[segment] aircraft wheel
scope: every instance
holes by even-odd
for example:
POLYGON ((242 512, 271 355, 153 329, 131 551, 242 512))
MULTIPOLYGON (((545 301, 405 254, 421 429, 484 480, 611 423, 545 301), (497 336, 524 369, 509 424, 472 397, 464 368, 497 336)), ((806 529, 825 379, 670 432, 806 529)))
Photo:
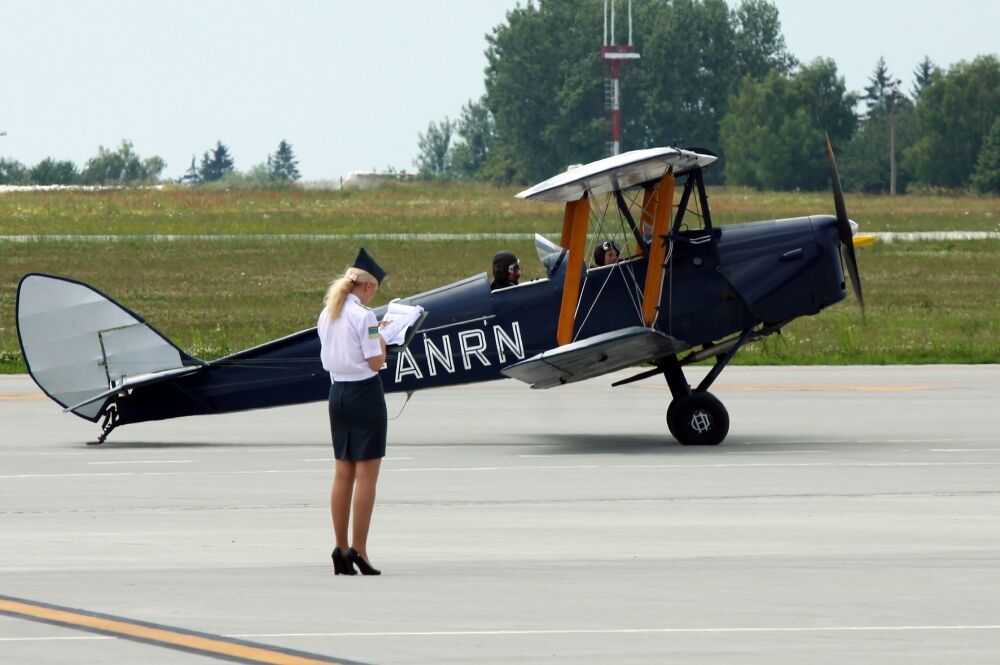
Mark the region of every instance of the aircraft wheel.
POLYGON ((718 445, 726 438, 729 428, 729 415, 723 404, 711 392, 695 393, 672 402, 668 410, 668 427, 672 435, 683 445, 718 445))
POLYGON ((668 406, 666 414, 666 420, 670 433, 676 438, 678 437, 674 431, 674 426, 672 417, 675 410, 675 407, 678 401, 677 399, 672 399, 668 406))

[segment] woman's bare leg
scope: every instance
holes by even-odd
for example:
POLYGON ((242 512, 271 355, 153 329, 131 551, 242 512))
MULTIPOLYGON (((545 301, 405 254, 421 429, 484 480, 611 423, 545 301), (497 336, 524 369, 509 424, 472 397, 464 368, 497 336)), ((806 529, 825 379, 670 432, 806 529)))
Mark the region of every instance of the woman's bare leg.
POLYGON ((376 494, 376 486, 380 468, 381 458, 356 462, 356 478, 353 502, 352 546, 365 560, 369 561, 367 553, 367 540, 376 494))
POLYGON ((336 543, 336 547, 345 550, 349 547, 348 534, 348 529, 351 507, 351 501, 355 480, 357 462, 336 460, 335 474, 331 491, 331 513, 336 543))

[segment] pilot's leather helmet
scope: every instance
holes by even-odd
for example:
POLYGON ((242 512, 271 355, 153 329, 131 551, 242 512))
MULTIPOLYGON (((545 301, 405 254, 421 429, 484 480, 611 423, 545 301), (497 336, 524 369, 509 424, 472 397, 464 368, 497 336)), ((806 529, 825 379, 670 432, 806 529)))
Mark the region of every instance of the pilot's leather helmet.
POLYGON ((613 250, 620 258, 621 254, 621 247, 613 240, 608 240, 596 246, 594 250, 594 263, 598 266, 604 265, 604 259, 607 252, 613 250))
POLYGON ((507 251, 500 251, 493 256, 492 263, 493 276, 495 280, 516 282, 517 279, 511 268, 518 265, 518 259, 514 253, 507 251))

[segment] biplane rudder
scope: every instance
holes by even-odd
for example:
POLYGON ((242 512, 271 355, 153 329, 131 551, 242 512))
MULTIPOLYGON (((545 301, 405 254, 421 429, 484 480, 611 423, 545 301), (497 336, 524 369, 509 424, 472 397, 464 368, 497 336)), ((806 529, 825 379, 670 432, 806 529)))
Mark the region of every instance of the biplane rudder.
POLYGON ((77 415, 95 423, 102 415, 113 395, 108 391, 140 377, 145 381, 156 380, 157 375, 175 375, 183 368, 195 368, 204 364, 180 349, 138 315, 91 286, 68 278, 40 273, 29 273, 22 278, 18 286, 16 301, 16 323, 22 355, 33 380, 52 399, 77 415))

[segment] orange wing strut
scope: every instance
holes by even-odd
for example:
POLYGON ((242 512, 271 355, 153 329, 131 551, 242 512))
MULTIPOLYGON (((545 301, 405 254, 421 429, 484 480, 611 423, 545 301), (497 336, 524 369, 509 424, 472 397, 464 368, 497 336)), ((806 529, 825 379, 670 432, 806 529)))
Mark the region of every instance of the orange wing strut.
POLYGON ((564 346, 572 341, 575 323, 575 315, 579 296, 581 277, 581 267, 584 263, 584 251, 586 246, 589 217, 589 198, 585 195, 582 199, 566 202, 562 240, 563 246, 569 248, 557 331, 557 343, 564 346))
MULTIPOLYGON (((655 205, 655 193, 658 189, 654 186, 644 190, 641 214, 640 213, 639 227, 640 233, 645 234, 647 225, 650 229, 653 225, 653 209, 651 206, 655 205)), ((645 253, 645 249, 643 245, 636 243, 635 256, 641 256, 645 253)))
POLYGON ((564 215, 560 246, 564 248, 569 248, 573 223, 573 217, 575 208, 573 204, 578 203, 578 201, 567 202, 564 211, 564 215))
POLYGON ((645 325, 649 326, 655 320, 659 303, 666 250, 666 241, 662 238, 669 233, 672 213, 675 182, 675 178, 672 172, 668 172, 661 179, 652 196, 651 206, 647 206, 644 200, 644 209, 652 209, 653 229, 643 293, 642 316, 645 325))

